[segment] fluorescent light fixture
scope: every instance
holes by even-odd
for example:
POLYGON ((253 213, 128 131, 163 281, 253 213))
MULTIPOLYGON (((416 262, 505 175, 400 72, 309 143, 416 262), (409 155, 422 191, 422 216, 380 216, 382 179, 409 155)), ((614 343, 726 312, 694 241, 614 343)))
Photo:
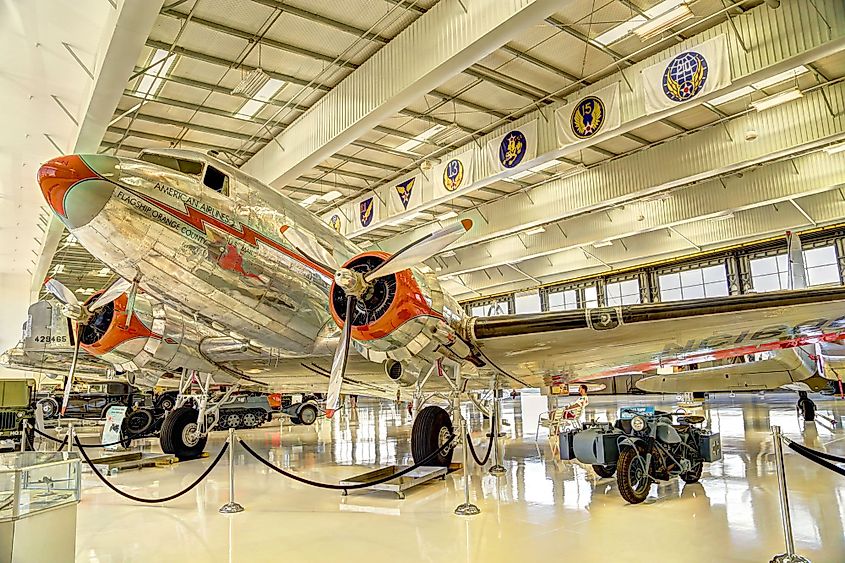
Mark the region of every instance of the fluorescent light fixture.
POLYGON ((734 218, 735 216, 733 212, 728 212, 714 217, 710 219, 713 222, 719 222, 729 220, 734 218))
POLYGON ((326 202, 330 202, 342 196, 341 192, 337 190, 332 190, 322 195, 321 199, 326 202))
POLYGON ((121 113, 108 123, 108 126, 112 126, 120 120, 139 109, 143 105, 143 101, 135 105, 129 109, 121 113))
POLYGON ((367 248, 373 245, 373 241, 372 240, 368 240, 364 239, 366 240, 361 240, 356 244, 362 248, 367 248))
POLYGON ((417 135, 412 139, 410 139, 395 148, 395 150, 405 152, 412 152, 412 150, 436 134, 447 128, 446 125, 438 124, 417 135))
POLYGON ((307 197, 301 201, 300 200, 300 205, 307 208, 318 200, 320 196, 316 194, 312 194, 307 197))
POLYGON ((445 221, 452 218, 457 217, 458 215, 455 211, 451 210, 447 212, 436 216, 436 220, 439 221, 445 221))
POLYGON ((541 225, 533 228, 526 231, 525 232, 526 235, 533 235, 540 234, 545 232, 545 228, 541 225))
POLYGON ((802 65, 780 73, 771 77, 764 79, 753 84, 753 87, 758 90, 761 90, 789 80, 793 79, 802 74, 809 72, 808 68, 802 65))
POLYGON ((536 172, 540 172, 547 169, 551 168, 561 163, 560 161, 553 159, 546 162, 530 168, 531 171, 536 172))
POLYGON ((63 273, 65 269, 65 265, 63 264, 58 264, 53 268, 52 273, 55 274, 63 273))
POLYGON ((248 98, 254 98, 258 93, 267 83, 270 79, 269 75, 260 68, 256 68, 245 75, 231 92, 234 95, 239 95, 248 98))
POLYGON ((741 97, 747 95, 751 94, 756 91, 752 86, 748 86, 728 93, 713 99, 708 102, 712 105, 720 105, 732 101, 741 97))
POLYGON ((236 112, 235 116, 244 119, 250 119, 274 96, 275 96, 285 83, 284 81, 270 78, 253 98, 245 102, 241 108, 236 112))
POLYGON ((151 59, 150 66, 141 78, 135 91, 143 97, 155 96, 158 92, 163 84, 164 80, 176 59, 176 54, 171 54, 168 58, 168 51, 161 49, 156 49, 151 59))
POLYGON ((395 220, 390 223, 390 225, 400 225, 409 222, 422 216, 422 212, 417 212, 410 215, 395 220))
POLYGON ((644 24, 659 17, 676 8, 682 4, 686 4, 686 0, 664 0, 653 7, 645 11, 645 15, 637 15, 617 26, 597 36, 593 41, 602 45, 607 46, 621 39, 644 24))
POLYGON ((758 112, 773 108, 793 100, 803 97, 803 92, 797 88, 794 88, 774 95, 764 99, 751 103, 751 105, 758 112))
POLYGON ((613 245, 613 242, 609 240, 605 241, 603 241, 597 242, 593 244, 593 247, 598 248, 608 247, 613 245))
POLYGON ((646 40, 656 36, 674 26, 695 16, 687 3, 683 3, 668 11, 651 19, 647 22, 634 29, 634 33, 642 40, 646 40))
POLYGON ((446 252, 441 253, 441 256, 445 258, 452 257, 453 257, 456 255, 455 251, 451 250, 444 251, 446 252))
POLYGON ((832 155, 841 153, 845 152, 845 142, 826 147, 823 149, 827 154, 832 155))
POLYGON ((105 277, 109 276, 111 272, 110 268, 106 267, 103 268, 102 268, 98 271, 97 275, 101 277, 105 277))

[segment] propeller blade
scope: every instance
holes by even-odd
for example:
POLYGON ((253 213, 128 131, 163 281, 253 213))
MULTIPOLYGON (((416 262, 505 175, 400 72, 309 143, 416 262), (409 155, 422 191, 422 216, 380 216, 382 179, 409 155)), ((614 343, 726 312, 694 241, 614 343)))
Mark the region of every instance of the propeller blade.
POLYGON ((89 311, 94 311, 117 299, 131 287, 131 282, 121 278, 117 280, 102 293, 88 308, 89 311))
POLYGON ((321 245, 317 241, 304 236, 295 229, 285 226, 282 231, 282 234, 294 247, 298 251, 305 256, 325 269, 331 271, 335 271, 340 268, 340 265, 331 253, 321 245))
POLYGON ((394 254, 378 267, 364 275, 364 281, 369 283, 380 277, 390 275, 420 264, 441 251, 457 240, 472 227, 472 220, 464 219, 459 222, 434 232, 408 245, 394 254))
POLYGON ((62 303, 74 307, 80 307, 80 303, 74 293, 58 280, 51 278, 45 281, 45 287, 49 293, 50 293, 62 303))
POLYGON ((330 419, 338 408, 341 389, 349 352, 353 314, 357 303, 356 296, 349 295, 347 298, 346 318, 344 320, 344 325, 340 341, 333 360, 330 377, 326 407, 326 417, 330 419))
POLYGON ((63 395, 62 404, 60 414, 64 417, 69 400, 70 393, 71 393, 74 375, 77 364, 81 343, 78 324, 74 322, 74 337, 75 343, 72 361, 68 375, 63 395))

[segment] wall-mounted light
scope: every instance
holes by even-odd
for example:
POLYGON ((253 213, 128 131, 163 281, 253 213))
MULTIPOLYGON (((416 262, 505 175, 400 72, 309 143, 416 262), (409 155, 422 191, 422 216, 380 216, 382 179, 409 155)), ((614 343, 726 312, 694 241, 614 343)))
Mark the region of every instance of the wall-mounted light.
POLYGON ((658 35, 676 25, 695 16, 687 3, 682 3, 676 7, 648 21, 635 29, 634 32, 641 40, 646 40, 658 35))
POLYGON ((803 97, 803 92, 797 88, 794 88, 751 103, 751 106, 758 112, 773 108, 788 102, 803 97))

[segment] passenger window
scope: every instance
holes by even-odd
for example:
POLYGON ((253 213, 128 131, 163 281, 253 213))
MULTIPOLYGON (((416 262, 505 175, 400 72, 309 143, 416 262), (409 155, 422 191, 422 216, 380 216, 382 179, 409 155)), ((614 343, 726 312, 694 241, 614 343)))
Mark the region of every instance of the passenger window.
POLYGON ((208 187, 224 195, 228 195, 229 189, 229 180, 228 176, 213 167, 209 165, 206 169, 203 183, 208 187))

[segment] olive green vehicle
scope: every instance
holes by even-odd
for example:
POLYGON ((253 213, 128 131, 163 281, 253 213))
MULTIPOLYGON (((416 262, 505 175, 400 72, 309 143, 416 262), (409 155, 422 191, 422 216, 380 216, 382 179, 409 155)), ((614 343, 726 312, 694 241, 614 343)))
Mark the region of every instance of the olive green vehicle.
POLYGON ((20 450, 21 440, 26 440, 26 449, 32 449, 35 410, 32 401, 35 385, 35 381, 31 379, 0 379, 0 450, 20 450), (24 432, 24 420, 28 423, 26 432, 24 432))

